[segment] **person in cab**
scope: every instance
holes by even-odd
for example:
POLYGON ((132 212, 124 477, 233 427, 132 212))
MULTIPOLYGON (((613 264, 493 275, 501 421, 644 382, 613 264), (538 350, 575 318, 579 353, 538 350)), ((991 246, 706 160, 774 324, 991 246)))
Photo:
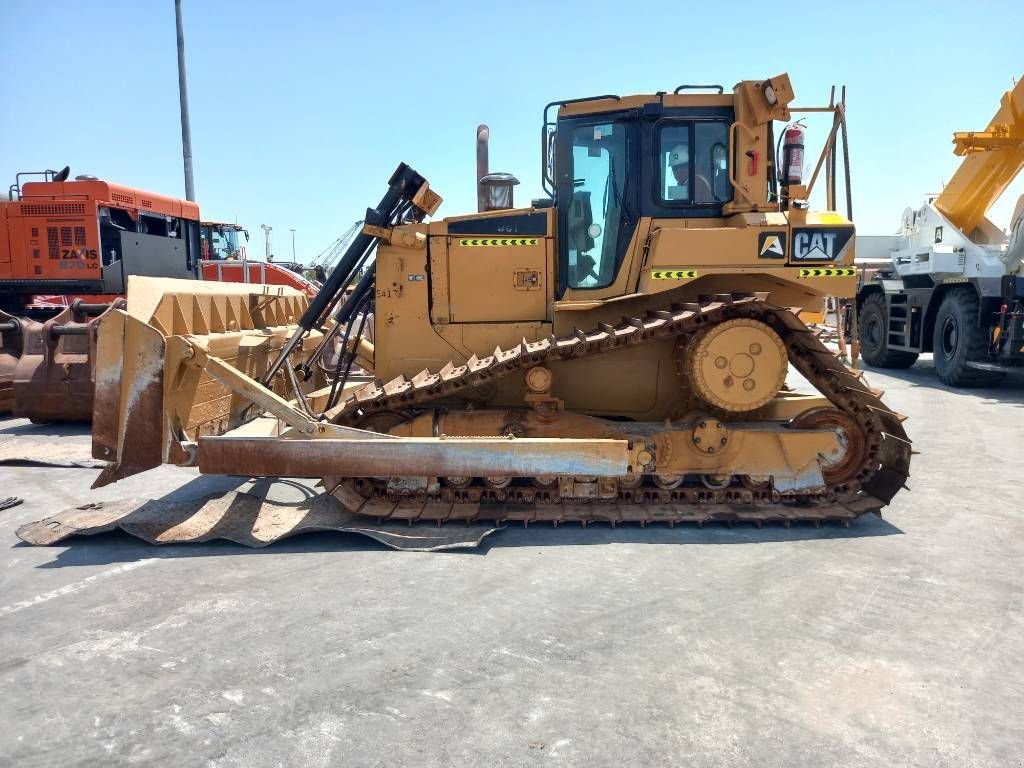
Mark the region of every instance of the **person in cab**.
POLYGON ((677 184, 667 186, 667 200, 691 201, 698 203, 712 202, 714 199, 711 185, 706 177, 701 174, 699 170, 694 176, 694 188, 691 193, 689 187, 690 173, 689 148, 684 143, 673 147, 669 154, 668 163, 677 184))

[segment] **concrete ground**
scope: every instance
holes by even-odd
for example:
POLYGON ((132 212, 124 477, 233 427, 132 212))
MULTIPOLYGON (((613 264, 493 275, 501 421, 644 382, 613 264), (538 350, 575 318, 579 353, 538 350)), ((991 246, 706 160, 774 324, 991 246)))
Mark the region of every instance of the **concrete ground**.
MULTIPOLYGON (((257 551, 226 543, 152 547, 121 533, 70 540, 65 547, 28 548, 13 536, 18 525, 87 501, 138 496, 199 496, 237 483, 167 467, 96 492, 87 489, 98 470, 0 467, 0 496, 21 495, 26 503, 0 513, 0 764, 16 766, 154 765, 203 766, 683 765, 688 766, 1024 766, 1024 525, 1019 477, 1024 456, 1024 380, 993 390, 960 393, 938 386, 926 361, 910 371, 869 376, 906 415, 917 449, 910 493, 900 494, 883 518, 865 517, 849 528, 509 528, 472 554, 397 553, 363 538, 338 534, 305 535, 257 551)), ((83 429, 35 428, 10 420, 0 424, 0 437, 27 431, 60 442, 89 441, 83 429)), ((281 481, 270 493, 292 499, 303 487, 281 481)))

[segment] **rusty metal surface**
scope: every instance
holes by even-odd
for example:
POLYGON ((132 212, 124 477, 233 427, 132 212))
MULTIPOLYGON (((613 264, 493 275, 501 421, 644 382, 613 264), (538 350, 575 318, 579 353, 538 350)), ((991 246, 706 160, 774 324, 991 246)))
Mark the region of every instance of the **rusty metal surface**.
POLYGON ((407 476, 466 475, 521 475, 558 474, 611 476, 624 475, 629 464, 626 440, 465 438, 458 439, 407 438, 374 440, 328 439, 284 439, 273 437, 242 437, 225 436, 200 438, 198 454, 200 471, 205 474, 248 474, 252 476, 321 477, 342 470, 347 477, 378 477, 384 468, 392 467, 407 476))
POLYGON ((223 496, 176 502, 140 499, 92 504, 68 509, 45 519, 23 525, 15 533, 22 541, 39 546, 56 544, 72 536, 96 534, 119 529, 153 544, 194 543, 223 539, 251 547, 264 547, 285 537, 316 531, 335 531, 365 535, 397 550, 428 551, 475 548, 500 526, 488 524, 440 528, 436 526, 410 526, 404 523, 379 524, 349 512, 332 496, 321 494, 298 504, 275 503, 245 492, 234 492, 223 496))
POLYGON ((43 422, 90 421, 93 408, 93 367, 95 348, 94 332, 98 318, 89 319, 76 311, 75 307, 69 307, 44 323, 21 318, 23 349, 13 374, 13 412, 16 417, 24 417, 43 422))
MULTIPOLYGON (((111 462, 94 484, 96 488, 167 462, 174 463, 185 458, 178 441, 223 432, 258 415, 258 409, 250 408, 251 399, 233 390, 204 367, 192 363, 192 356, 215 358, 241 380, 254 382, 261 378, 271 358, 295 329, 294 319, 302 314, 307 303, 305 295, 284 286, 198 282, 133 276, 129 279, 127 311, 112 310, 103 316, 98 332, 93 419, 93 455, 111 462)), ((302 362, 317 344, 321 334, 317 330, 294 353, 294 362, 302 362)), ((277 396, 287 391, 283 375, 276 378, 271 388, 277 396)), ((315 377, 306 383, 311 390, 324 383, 315 377)))
POLYGON ((0 413, 8 413, 13 409, 14 401, 13 381, 14 371, 17 365, 17 357, 10 353, 5 349, 0 349, 0 413))
POLYGON ((0 332, 0 413, 7 413, 13 409, 14 401, 14 374, 22 353, 24 336, 21 331, 21 320, 0 310, 0 322, 4 327, 0 332))
POLYGON ((96 399, 94 405, 93 456, 99 459, 118 460, 105 468, 92 486, 98 487, 159 465, 162 461, 164 441, 162 409, 165 342, 159 331, 121 311, 115 310, 103 316, 97 351, 96 399), (132 353, 125 358, 124 349, 130 349, 132 353))
MULTIPOLYGON (((699 501, 663 504, 641 504, 625 502, 574 501, 546 504, 525 504, 512 501, 504 503, 462 503, 372 498, 363 500, 356 508, 357 514, 374 518, 381 522, 385 520, 435 524, 491 521, 502 524, 512 523, 557 525, 564 523, 621 525, 634 524, 642 526, 657 524, 672 526, 679 524, 726 524, 743 523, 758 526, 774 523, 788 527, 795 523, 810 523, 816 525, 826 522, 847 524, 866 512, 878 510, 855 504, 824 503, 801 505, 778 503, 747 504, 740 502, 699 501)), ((339 486, 335 493, 344 498, 344 486, 339 486)))

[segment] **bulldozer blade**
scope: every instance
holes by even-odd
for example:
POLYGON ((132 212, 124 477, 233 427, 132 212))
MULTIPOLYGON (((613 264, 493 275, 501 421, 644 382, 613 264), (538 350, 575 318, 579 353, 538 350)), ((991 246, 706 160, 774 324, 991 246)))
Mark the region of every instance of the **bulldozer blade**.
MULTIPOLYGON (((202 436, 218 435, 256 419, 264 408, 253 407, 256 401, 286 413, 306 424, 310 419, 296 411, 283 396, 286 391, 285 373, 277 374, 270 390, 256 384, 284 343, 297 329, 296 321, 308 304, 308 298, 292 287, 203 282, 133 276, 129 278, 126 310, 111 309, 101 318, 97 331, 92 451, 95 458, 110 462, 92 486, 100 487, 165 463, 192 465, 194 443, 202 436)), ((313 330, 293 352, 291 363, 302 363, 316 347, 324 334, 313 330)), ((324 382, 315 375, 303 384, 312 391, 324 382)))
POLYGON ((164 338, 158 330, 120 310, 112 310, 103 320, 97 346, 97 369, 93 417, 93 457, 111 462, 93 483, 94 489, 160 465, 164 459, 163 410, 164 338))
POLYGON ((53 545, 75 535, 91 535, 119 529, 152 544, 194 543, 225 539, 248 547, 263 547, 288 536, 317 531, 336 531, 364 535, 395 549, 413 551, 433 551, 474 548, 480 545, 485 537, 500 529, 501 525, 477 523, 442 528, 422 525, 410 528, 407 523, 380 523, 349 511, 330 495, 320 494, 297 504, 278 503, 245 492, 234 492, 221 496, 185 501, 169 501, 138 499, 90 504, 65 510, 53 516, 21 526, 15 533, 21 540, 36 546, 53 545))

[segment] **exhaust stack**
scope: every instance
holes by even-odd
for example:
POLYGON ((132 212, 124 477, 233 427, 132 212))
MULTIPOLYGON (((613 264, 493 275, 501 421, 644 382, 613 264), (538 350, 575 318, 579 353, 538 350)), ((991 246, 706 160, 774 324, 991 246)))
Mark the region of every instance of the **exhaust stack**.
POLYGON ((478 212, 483 212, 514 208, 513 194, 513 187, 521 182, 511 174, 499 172, 489 174, 489 127, 482 123, 477 129, 476 151, 477 165, 476 177, 477 181, 478 212))
POLYGON ((476 150, 476 174, 478 205, 478 212, 483 212, 487 210, 488 196, 483 180, 489 173, 489 127, 483 123, 477 127, 476 150))

